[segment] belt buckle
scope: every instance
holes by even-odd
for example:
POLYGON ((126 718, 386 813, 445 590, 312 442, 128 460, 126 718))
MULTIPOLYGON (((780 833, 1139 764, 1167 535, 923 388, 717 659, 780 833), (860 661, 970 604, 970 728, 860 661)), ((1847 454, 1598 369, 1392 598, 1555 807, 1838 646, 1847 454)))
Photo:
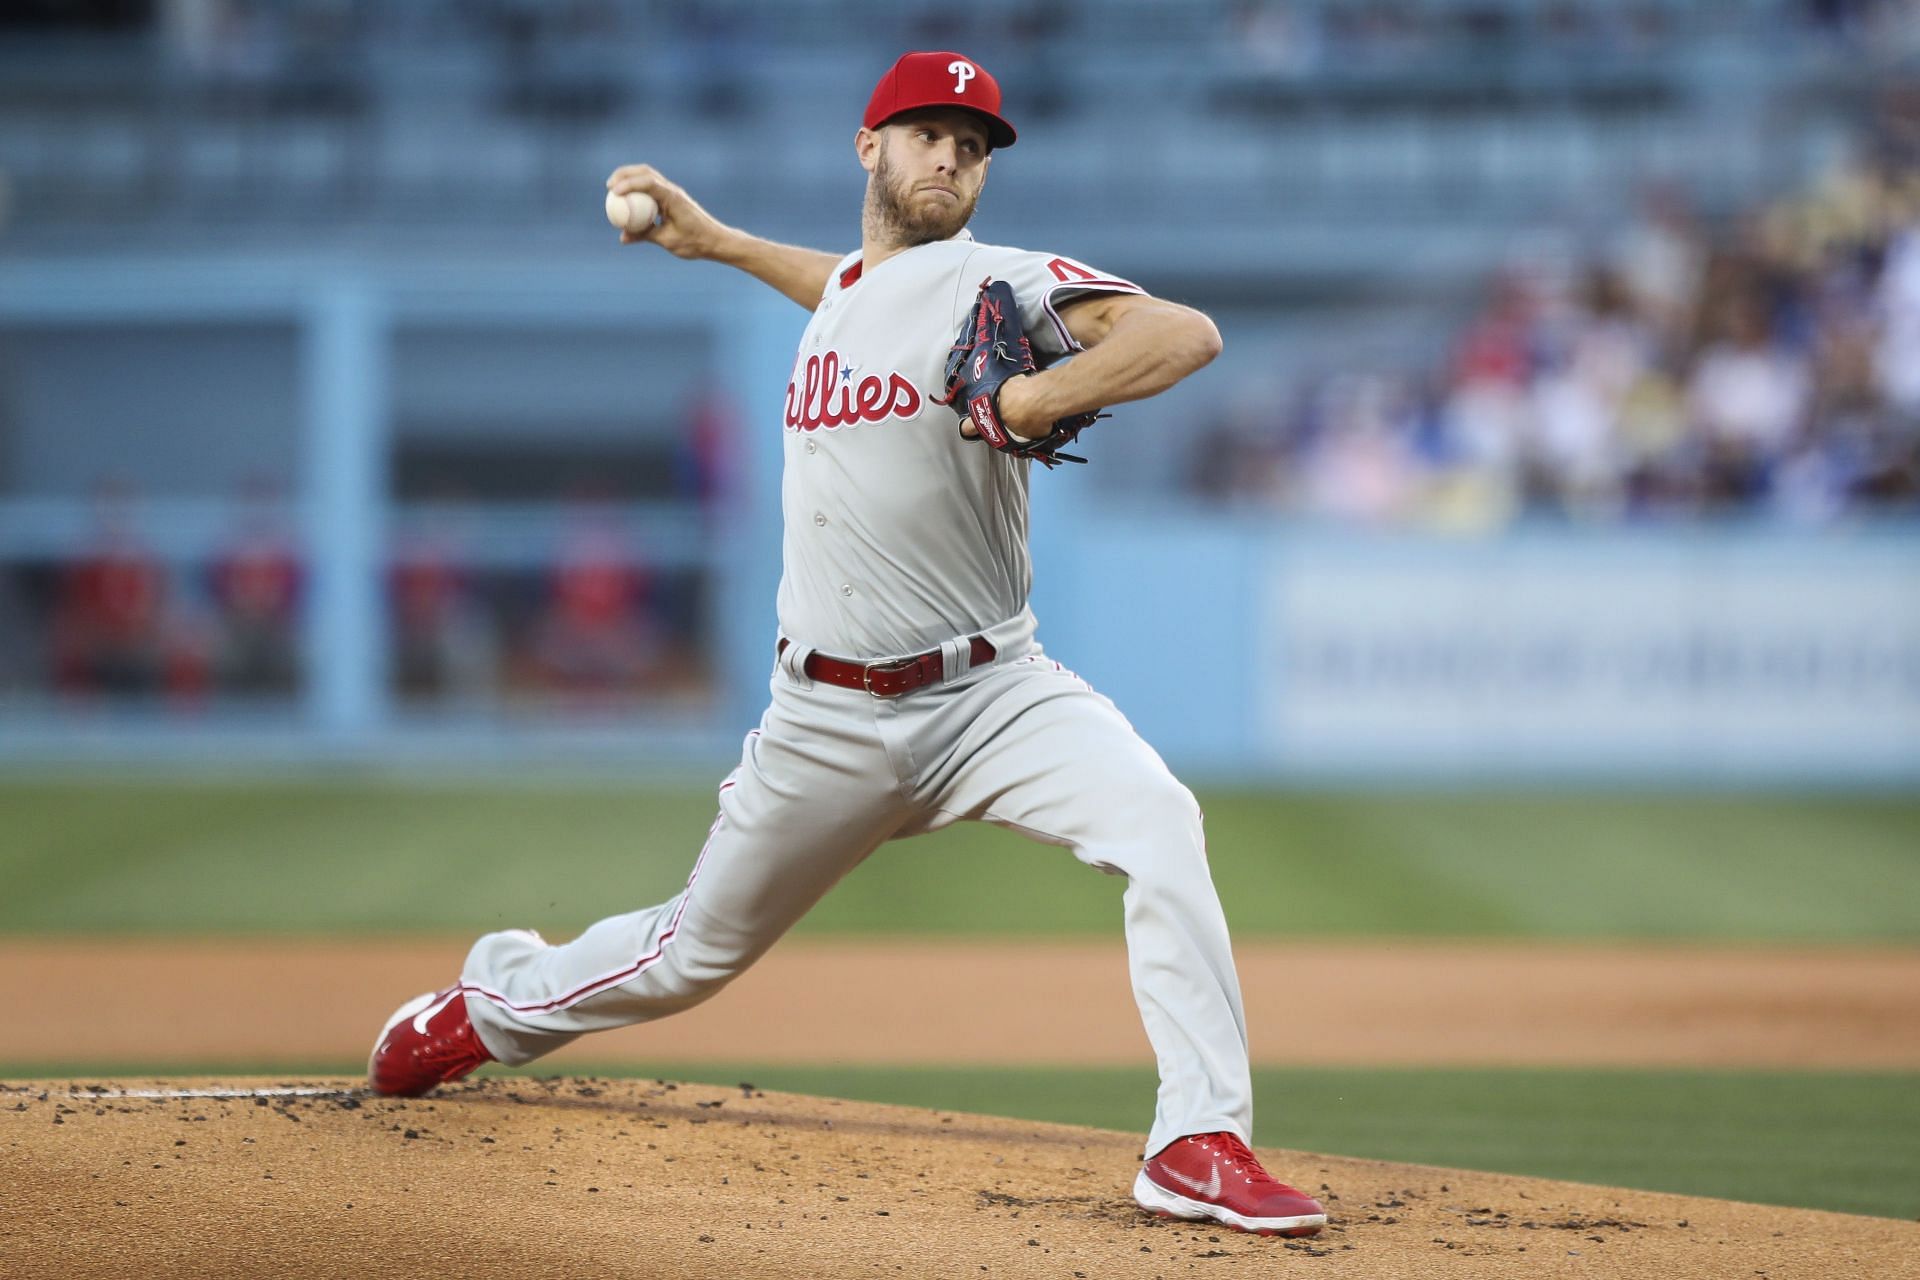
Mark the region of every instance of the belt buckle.
POLYGON ((862 687, 871 696, 884 699, 898 697, 909 690, 903 689, 890 693, 881 693, 872 688, 872 680, 875 673, 890 674, 907 671, 917 665, 919 658, 907 658, 888 663, 871 664, 862 668, 862 687))

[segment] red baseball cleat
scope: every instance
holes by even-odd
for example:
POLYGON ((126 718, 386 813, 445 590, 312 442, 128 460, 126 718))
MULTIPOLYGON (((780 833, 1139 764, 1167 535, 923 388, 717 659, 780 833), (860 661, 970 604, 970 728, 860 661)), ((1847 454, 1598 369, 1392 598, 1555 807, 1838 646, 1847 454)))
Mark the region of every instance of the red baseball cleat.
POLYGON ((493 1058, 474 1031, 459 985, 439 991, 423 994, 402 1005, 384 1025, 369 1060, 369 1083, 375 1092, 389 1096, 418 1097, 441 1084, 459 1080, 493 1058))
POLYGON ((1180 1138, 1146 1161, 1134 1184, 1134 1198, 1142 1208, 1165 1217, 1216 1221, 1232 1228, 1256 1234, 1307 1237, 1318 1234, 1328 1219, 1321 1203, 1269 1175, 1243 1141, 1231 1133, 1217 1132, 1180 1138))

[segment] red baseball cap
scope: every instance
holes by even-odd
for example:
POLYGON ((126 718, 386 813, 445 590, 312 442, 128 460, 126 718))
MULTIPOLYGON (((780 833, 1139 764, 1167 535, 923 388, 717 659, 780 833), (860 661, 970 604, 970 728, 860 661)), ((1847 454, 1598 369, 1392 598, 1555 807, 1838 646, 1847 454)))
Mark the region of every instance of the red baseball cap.
POLYGON ((927 107, 951 107, 969 111, 984 118, 991 148, 1011 147, 1018 137, 1012 125, 1000 115, 1001 92, 997 81, 977 62, 953 51, 915 51, 902 55, 877 83, 863 118, 863 126, 872 130, 904 112, 927 107))

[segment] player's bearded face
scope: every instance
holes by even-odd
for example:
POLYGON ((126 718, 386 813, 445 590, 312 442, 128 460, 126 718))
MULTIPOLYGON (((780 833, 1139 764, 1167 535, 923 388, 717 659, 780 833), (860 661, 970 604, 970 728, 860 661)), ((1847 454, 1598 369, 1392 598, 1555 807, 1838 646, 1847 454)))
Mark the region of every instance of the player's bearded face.
POLYGON ((891 145, 881 145, 870 182, 870 197, 880 221, 896 242, 911 245, 947 239, 959 232, 972 217, 982 189, 979 176, 965 177, 952 173, 915 175, 909 167, 894 164, 891 145), (928 190, 934 183, 956 192, 954 199, 928 190))

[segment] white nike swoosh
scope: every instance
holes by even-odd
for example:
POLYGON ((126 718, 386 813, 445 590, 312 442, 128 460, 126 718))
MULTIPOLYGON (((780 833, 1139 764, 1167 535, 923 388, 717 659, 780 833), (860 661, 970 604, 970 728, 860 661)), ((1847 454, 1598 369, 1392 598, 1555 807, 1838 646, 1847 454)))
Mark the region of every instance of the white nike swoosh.
MULTIPOLYGON (((421 1035, 429 1034, 428 1023, 455 999, 463 995, 457 987, 444 999, 430 1006, 414 1017, 412 1026, 421 1035)), ((1215 1175, 1216 1185, 1218 1180, 1217 1169, 1215 1175)))
POLYGON ((1218 1199, 1221 1188, 1220 1170, 1216 1167, 1211 1170, 1210 1179, 1204 1183, 1197 1179, 1188 1177, 1170 1169, 1163 1170, 1166 1175, 1206 1199, 1218 1199))

